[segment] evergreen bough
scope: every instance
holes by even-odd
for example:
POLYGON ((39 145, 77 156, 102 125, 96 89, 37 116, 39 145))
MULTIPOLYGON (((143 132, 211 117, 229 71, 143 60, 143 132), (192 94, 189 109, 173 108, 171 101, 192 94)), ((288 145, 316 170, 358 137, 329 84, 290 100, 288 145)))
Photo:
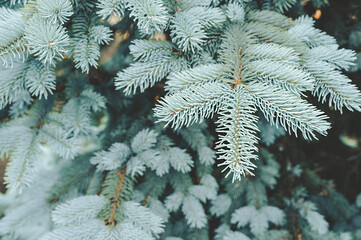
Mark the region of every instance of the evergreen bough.
MULTIPOLYGON (((355 51, 340 48, 334 38, 314 27, 314 20, 304 15, 293 20, 281 14, 298 2, 294 0, 255 1, 179 0, 13 0, 0 2, 0 114, 2 122, 0 130, 0 156, 8 161, 5 176, 8 191, 0 197, 0 234, 3 239, 85 239, 224 239, 357 239, 361 237, 359 220, 361 216, 360 194, 353 206, 326 181, 319 180, 329 196, 313 195, 302 185, 292 187, 282 202, 266 193, 275 189, 280 177, 280 165, 271 153, 259 145, 259 138, 267 146, 286 131, 310 140, 326 134, 330 126, 324 113, 308 101, 311 96, 342 113, 343 109, 361 111, 361 93, 343 72, 353 66, 356 59, 355 51), (346 215, 342 218, 332 215, 338 207, 340 201, 346 215), (113 60, 103 63, 104 53, 113 49, 113 60), (216 160, 226 173, 220 173, 214 164, 216 160), (116 43, 126 45, 114 54, 116 43), (325 216, 334 220, 331 227, 325 216)), ((286 174, 293 181, 300 179, 304 170, 297 165, 287 167, 286 174)))

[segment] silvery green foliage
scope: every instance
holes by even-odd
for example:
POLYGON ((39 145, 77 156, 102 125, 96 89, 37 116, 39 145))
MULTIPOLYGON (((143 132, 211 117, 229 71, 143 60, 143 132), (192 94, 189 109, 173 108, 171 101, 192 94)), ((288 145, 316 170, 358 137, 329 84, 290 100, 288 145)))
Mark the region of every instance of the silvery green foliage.
POLYGON ((127 168, 127 174, 133 176, 138 175, 142 175, 146 168, 147 167, 155 171, 157 175, 161 176, 169 172, 171 166, 177 171, 184 173, 189 172, 193 164, 192 157, 183 149, 169 145, 166 147, 162 146, 162 142, 159 142, 160 147, 156 148, 157 139, 158 135, 154 130, 144 129, 136 134, 131 141, 129 146, 123 143, 113 143, 108 151, 102 151, 95 153, 95 156, 90 159, 91 164, 97 165, 97 171, 114 170, 126 166, 127 168))
POLYGON ((63 107, 60 112, 53 111, 45 106, 53 100, 37 101, 29 110, 25 111, 24 117, 16 116, 14 120, 4 125, 0 128, 1 134, 1 142, 2 146, 1 153, 12 157, 7 169, 5 178, 9 188, 13 190, 21 190, 23 187, 31 184, 33 178, 36 174, 36 168, 42 164, 37 157, 41 152, 41 146, 46 145, 61 156, 68 159, 72 159, 78 154, 81 136, 91 135, 91 123, 90 114, 96 111, 103 109, 106 101, 103 96, 93 91, 91 85, 84 85, 79 91, 78 95, 74 96, 70 93, 68 94, 69 100, 63 107), (95 101, 92 106, 88 95, 92 96, 95 101))
POLYGON ((233 92, 225 96, 224 103, 219 112, 220 115, 217 123, 219 127, 216 131, 220 134, 220 139, 217 146, 220 160, 224 160, 219 166, 225 165, 224 171, 230 169, 226 177, 231 173, 233 173, 233 182, 235 179, 240 180, 242 175, 248 174, 253 175, 252 170, 257 167, 250 161, 258 158, 255 153, 257 149, 255 145, 258 139, 256 136, 258 129, 256 123, 258 119, 254 114, 256 109, 249 100, 250 97, 248 92, 243 90, 242 86, 235 86, 236 90, 233 92))
POLYGON ((112 38, 111 39, 112 32, 107 26, 89 24, 86 17, 79 16, 79 24, 73 26, 72 31, 73 37, 71 47, 72 45, 72 50, 75 54, 74 58, 75 66, 80 69, 84 72, 88 73, 91 66, 92 67, 97 68, 100 55, 100 44, 108 44, 112 38))
MULTIPOLYGON (((250 101, 248 105, 259 108, 269 122, 277 126, 281 126, 290 133, 294 132, 297 137, 299 131, 305 139, 317 138, 316 133, 325 135, 330 126, 326 121, 327 117, 319 110, 302 98, 305 91, 312 91, 314 95, 318 96, 320 101, 324 102, 328 96, 329 104, 334 106, 342 112, 343 107, 353 110, 359 110, 360 100, 360 93, 338 69, 347 69, 355 59, 354 52, 348 50, 335 48, 335 40, 331 37, 313 27, 313 21, 305 17, 301 17, 293 23, 281 15, 267 11, 261 12, 249 12, 247 21, 242 26, 230 24, 225 32, 219 50, 218 64, 201 65, 178 72, 173 71, 169 76, 166 89, 171 93, 161 100, 155 110, 155 114, 163 121, 175 128, 201 121, 205 118, 212 117, 214 113, 219 113, 222 117, 222 108, 227 109, 226 116, 228 120, 219 120, 220 128, 237 121, 243 128, 250 129, 247 125, 255 121, 250 118, 242 123, 237 118, 236 111, 224 104, 231 102, 223 100, 229 95, 234 96, 239 89, 244 89, 245 98, 250 101), (335 86, 339 80, 330 80, 335 76, 343 82, 335 86), (345 89, 353 94, 345 94, 345 89), (301 30, 307 26, 307 31, 301 30), (326 48, 334 49, 322 51, 326 48)), ((236 145, 229 141, 225 141, 227 145, 222 144, 218 146, 222 151, 219 159, 234 173, 234 179, 240 179, 241 175, 255 167, 249 162, 245 164, 240 164, 240 169, 234 167, 240 160, 236 157, 227 156, 235 152, 230 150, 236 145)), ((257 126, 253 126, 251 131, 241 130, 242 134, 250 133, 248 139, 252 139, 252 145, 257 142, 255 135, 258 131, 257 126)), ((256 152, 256 148, 242 148, 246 155, 241 157, 246 161, 250 161, 252 153, 256 152)), ((221 138, 230 134, 225 132, 220 133, 221 138)), ((240 139, 238 145, 249 144, 240 139)), ((235 131, 237 124, 231 130, 235 131)))
POLYGON ((280 127, 277 127, 274 125, 269 124, 269 123, 262 115, 259 120, 257 125, 260 131, 260 138, 261 142, 265 144, 267 146, 271 146, 269 145, 274 144, 277 138, 285 135, 286 133, 284 129, 279 126, 280 127))
POLYGON ((288 231, 284 230, 270 230, 258 235, 256 239, 257 240, 267 240, 265 239, 275 240, 284 238, 290 236, 290 233, 288 231))
MULTIPOLYGON (((282 166, 268 151, 258 145, 259 138, 266 144, 270 144, 285 131, 311 139, 324 135, 329 127, 325 114, 305 100, 309 92, 338 109, 360 110, 360 92, 341 71, 352 68, 355 56, 353 51, 339 48, 334 38, 316 29, 311 18, 302 16, 294 21, 274 11, 258 11, 254 1, 184 0, 45 0, 29 1, 11 0, 0 7, 0 158, 8 160, 5 176, 8 192, 0 195, 0 234, 3 239, 100 239, 206 239, 239 240, 288 239, 299 233, 306 239, 356 239, 360 235, 358 221, 360 214, 360 196, 353 205, 325 183, 329 197, 293 189, 285 202, 276 197, 281 178, 290 177, 299 180, 306 171, 302 164, 282 166), (99 66, 103 45, 109 45, 105 52, 119 44, 119 35, 122 43, 111 61, 99 66), (214 165, 217 156, 226 174, 220 173, 214 165), (120 22, 112 26, 106 22, 119 16, 120 22), (234 183, 222 177, 231 173, 233 180, 244 179, 234 183), (300 232, 295 232, 291 217, 296 219, 300 232), (153 86, 152 93, 137 94, 153 86), (214 123, 205 119, 217 117, 214 123)), ((296 1, 290 0, 261 1, 264 9, 287 10, 296 1)))
POLYGON ((38 161, 37 157, 40 153, 40 144, 38 139, 36 135, 32 132, 30 128, 26 126, 10 126, 1 128, 1 133, 2 137, 1 142, 3 147, 1 151, 3 155, 4 154, 10 154, 11 152, 12 160, 7 167, 6 172, 5 180, 7 183, 9 188, 12 189, 18 188, 22 185, 30 185, 35 174, 34 170, 35 170, 34 166, 36 166, 38 161))
POLYGON ((41 16, 49 20, 54 23, 58 21, 62 24, 67 21, 68 21, 69 17, 73 14, 71 2, 68 0, 57 0, 53 1, 49 0, 40 0, 36 2, 38 4, 37 8, 41 16))
POLYGON ((166 208, 170 211, 176 211, 181 208, 183 213, 184 214, 188 224, 193 228, 201 228, 206 226, 207 218, 201 202, 206 202, 207 199, 214 199, 217 193, 218 185, 214 178, 209 175, 202 178, 199 185, 194 185, 182 191, 177 191, 166 198, 165 203, 166 208))
POLYGON ((273 6, 274 6, 275 10, 277 10, 281 12, 284 12, 286 9, 286 11, 291 8, 295 3, 296 5, 297 0, 276 0, 272 2, 273 6))
POLYGON ((101 196, 95 195, 90 195, 73 199, 56 207, 52 214, 52 218, 56 227, 53 231, 46 234, 39 239, 43 239, 113 239, 129 239, 135 236, 139 237, 144 237, 144 239, 153 239, 152 234, 157 235, 163 231, 162 227, 163 223, 162 219, 146 208, 137 203, 129 201, 123 203, 119 210, 118 208, 119 213, 126 219, 114 228, 107 228, 101 220, 96 219, 97 216, 102 209, 107 205, 109 200, 101 196), (87 231, 87 226, 92 227, 92 231, 87 231))
POLYGON ((361 54, 359 51, 356 55, 357 58, 356 63, 356 64, 351 67, 349 71, 350 72, 355 72, 360 70, 361 68, 361 54))
POLYGON ((109 149, 109 151, 103 151, 105 150, 96 153, 95 156, 90 159, 90 162, 95 165, 96 164, 97 165, 97 169, 98 171, 111 170, 119 168, 126 160, 131 153, 131 149, 126 145, 122 143, 114 143, 109 149))
POLYGON ((26 0, 10 0, 10 5, 14 5, 18 4, 23 5, 28 1, 26 0))
POLYGON ((124 89, 125 94, 132 94, 136 93, 138 87, 142 93, 147 88, 162 80, 172 69, 181 69, 185 68, 185 61, 174 56, 172 52, 172 44, 165 42, 146 40, 139 40, 134 42, 135 44, 130 47, 131 54, 140 61, 132 63, 129 67, 118 73, 118 74, 115 80, 115 85, 117 89, 124 89))
POLYGON ((201 45, 206 42, 205 39, 207 36, 207 30, 214 28, 221 27, 225 20, 226 20, 224 15, 219 8, 194 7, 187 10, 181 11, 177 13, 172 21, 171 29, 173 30, 171 34, 172 40, 178 47, 184 51, 191 51, 193 52, 197 49, 201 49, 201 45))
POLYGON ((25 40, 27 41, 27 45, 29 49, 29 52, 35 56, 46 64, 53 64, 54 58, 60 58, 66 53, 66 49, 69 44, 69 38, 65 29, 61 26, 56 23, 49 22, 44 19, 34 17, 34 18, 29 21, 28 25, 25 29, 25 40))
POLYGON ((55 76, 53 67, 50 66, 46 67, 42 64, 39 62, 30 62, 28 70, 26 71, 25 78, 25 82, 28 89, 31 94, 40 98, 40 100, 43 96, 45 99, 47 98, 49 93, 52 94, 52 91, 55 90, 56 84, 56 78, 55 76))
POLYGON ((23 37, 23 34, 25 26, 22 16, 21 11, 17 11, 3 7, 0 7, 0 29, 2 36, 0 41, 0 45, 1 49, 0 53, 1 65, 7 67, 8 65, 12 65, 13 59, 18 59, 23 60, 26 54, 26 50, 23 37), (12 26, 9 30, 8 26, 12 26))
POLYGON ((125 0, 127 8, 131 11, 130 16, 134 18, 138 25, 141 32, 145 34, 153 34, 158 32, 162 32, 166 27, 170 16, 164 4, 161 0, 134 0, 136 1, 129 0, 125 0))
POLYGON ((27 66, 20 60, 14 60, 12 63, 12 68, 7 67, 3 66, 0 66, 0 72, 3 77, 0 80, 1 83, 0 88, 1 89, 0 96, 1 96, 0 103, 0 109, 3 109, 10 104, 15 102, 24 101, 23 92, 27 92, 29 95, 29 91, 25 87, 24 76, 24 72, 27 66))
POLYGON ((239 231, 232 231, 228 225, 224 224, 223 224, 216 229, 216 234, 215 239, 220 240, 227 240, 236 239, 245 240, 249 240, 250 238, 246 235, 239 231))
MULTIPOLYGON (((3 195, 0 196, 0 205, 1 211, 5 213, 6 216, 2 217, 0 221, 0 235, 5 239, 25 239, 34 240, 39 239, 39 237, 51 227, 51 207, 47 200, 50 195, 49 191, 53 184, 57 181, 58 177, 57 171, 44 164, 45 165, 41 166, 42 170, 35 178, 33 187, 27 189, 20 194, 14 192, 3 195)), ((44 159, 51 159, 49 154, 38 156, 42 158, 49 164, 53 164, 52 160, 48 161, 44 159)))
POLYGON ((227 216, 231 211, 230 222, 233 224, 237 224, 238 227, 242 227, 249 225, 251 231, 255 236, 262 233, 269 229, 270 224, 273 224, 281 226, 285 223, 285 213, 277 207, 268 205, 268 198, 265 190, 268 188, 272 189, 276 183, 279 170, 279 166, 268 152, 262 151, 260 155, 261 159, 260 158, 261 163, 257 171, 262 178, 251 179, 231 191, 228 191, 229 197, 234 200, 240 199, 239 194, 243 195, 247 200, 245 205, 238 208, 233 205, 222 214, 223 218, 227 218, 227 216), (235 195, 231 195, 233 191, 235 191, 235 195))
POLYGON ((216 197, 216 198, 212 200, 212 206, 210 209, 211 213, 216 216, 218 217, 226 213, 228 210, 231 204, 231 198, 226 194, 221 194, 216 197))
POLYGON ((324 218, 324 216, 323 216, 317 212, 317 208, 313 202, 309 201, 303 201, 302 199, 295 202, 291 202, 292 206, 293 207, 297 210, 301 217, 305 219, 308 223, 312 231, 316 231, 317 233, 322 234, 326 233, 328 230, 328 223, 324 218))
POLYGON ((227 16, 230 20, 234 22, 238 22, 242 24, 244 21, 245 13, 243 8, 240 4, 236 3, 230 3, 229 5, 228 3, 227 13, 226 11, 227 16))
POLYGON ((122 17, 124 16, 125 8, 125 1, 121 0, 106 0, 102 1, 98 1, 97 6, 99 9, 97 13, 100 16, 104 19, 110 18, 112 15, 122 17))
POLYGON ((257 209, 253 206, 247 206, 236 210, 232 216, 231 222, 236 223, 238 227, 243 227, 248 224, 250 225, 251 231, 254 234, 258 234, 263 232, 268 229, 269 224, 268 222, 278 225, 282 225, 284 220, 284 213, 279 209, 275 207, 269 206, 262 207, 257 209))

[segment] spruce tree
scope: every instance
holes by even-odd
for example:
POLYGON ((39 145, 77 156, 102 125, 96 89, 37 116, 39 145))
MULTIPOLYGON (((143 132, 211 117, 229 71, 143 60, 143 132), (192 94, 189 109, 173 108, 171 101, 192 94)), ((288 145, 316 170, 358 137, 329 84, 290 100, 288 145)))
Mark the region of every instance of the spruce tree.
MULTIPOLYGON (((4 239, 78 240, 159 239, 173 240, 188 239, 217 239, 221 240, 274 239, 361 239, 361 193, 352 204, 328 182, 307 168, 279 160, 268 148, 280 136, 288 134, 310 141, 325 137, 331 126, 328 117, 318 106, 317 101, 335 111, 361 111, 361 93, 344 72, 357 70, 359 53, 339 46, 335 38, 316 28, 314 19, 306 15, 289 18, 285 11, 303 12, 301 1, 293 0, 81 0, 2 0, 0 6, 0 157, 8 162, 4 180, 8 191, 0 196, 0 236, 4 239)), ((321 6, 325 1, 313 0, 312 4, 321 6)), ((357 39, 352 31, 350 41, 357 39)))

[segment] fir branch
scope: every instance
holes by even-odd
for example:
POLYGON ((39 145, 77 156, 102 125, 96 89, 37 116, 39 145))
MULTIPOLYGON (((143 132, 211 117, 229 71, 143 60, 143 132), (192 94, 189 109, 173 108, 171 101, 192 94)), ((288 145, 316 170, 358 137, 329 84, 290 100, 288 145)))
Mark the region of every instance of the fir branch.
POLYGON ((71 3, 69 0, 38 0, 37 3, 37 8, 39 12, 39 15, 45 18, 54 23, 58 21, 62 24, 63 24, 70 19, 68 18, 73 15, 73 11, 71 3))
POLYGON ((259 131, 256 125, 257 117, 253 115, 256 110, 252 103, 248 94, 242 86, 237 86, 233 91, 229 91, 224 99, 224 103, 220 109, 219 113, 220 115, 217 123, 218 127, 216 131, 220 134, 220 139, 217 143, 218 154, 220 154, 217 160, 222 160, 224 161, 217 166, 225 166, 224 171, 230 169, 226 176, 232 173, 233 175, 232 181, 241 179, 241 175, 245 176, 246 173, 251 175, 255 175, 251 172, 257 167, 250 161, 257 159, 257 155, 254 153, 258 150, 255 146, 258 140, 256 136, 257 131, 259 131))
POLYGON ((43 19, 38 18, 34 16, 29 22, 25 30, 25 38, 27 42, 27 46, 31 54, 34 54, 37 58, 45 63, 54 64, 54 59, 61 59, 66 52, 66 48, 70 45, 69 37, 65 28, 61 26, 56 23, 47 22, 43 19))
MULTIPOLYGON (((126 176, 126 167, 124 167, 116 172, 110 173, 113 175, 117 176, 117 182, 116 187, 113 191, 112 189, 113 194, 110 198, 110 209, 105 220, 104 221, 106 225, 110 225, 114 226, 118 224, 117 220, 116 219, 116 215, 118 207, 122 204, 121 194, 123 186, 123 183, 126 176)), ((107 188, 112 187, 112 186, 107 185, 107 188)), ((109 177, 109 173, 107 177, 108 179, 109 177)), ((103 189, 104 192, 107 189, 103 189)))
POLYGON ((297 137, 297 132, 299 129, 305 139, 317 138, 314 132, 317 132, 323 135, 326 135, 326 131, 330 128, 330 124, 326 121, 327 117, 319 110, 296 95, 275 87, 263 84, 253 83, 248 85, 248 89, 255 99, 257 105, 264 114, 266 118, 271 124, 280 125, 290 132, 293 131, 297 137))
POLYGON ((226 84, 216 82, 204 84, 183 90, 172 95, 167 96, 159 101, 159 105, 156 106, 155 110, 155 114, 160 120, 165 122, 175 129, 177 129, 184 125, 188 126, 193 123, 202 122, 204 118, 212 117, 213 115, 218 109, 222 101, 222 94, 229 88, 226 84))
POLYGON ((12 65, 14 59, 24 60, 26 55, 26 51, 27 49, 25 45, 24 37, 24 33, 25 25, 20 11, 16 11, 1 6, 0 11, 0 30, 1 34, 0 45, 0 58, 2 62, 2 65, 5 65, 5 67, 12 65), (9 29, 8 26, 13 26, 9 29))
POLYGON ((125 1, 121 0, 104 0, 102 1, 98 1, 97 6, 98 9, 97 14, 103 19, 108 19, 112 17, 113 16, 119 16, 121 19, 124 15, 125 11, 125 1))
POLYGON ((317 96, 319 101, 321 101, 323 104, 328 98, 329 106, 333 106, 342 113, 342 108, 345 107, 349 110, 353 111, 354 110, 361 111, 361 94, 360 92, 347 76, 343 75, 339 70, 335 70, 333 66, 329 63, 324 61, 310 61, 306 66, 309 71, 314 75, 316 79, 315 83, 315 87, 313 91, 313 95, 317 96))
POLYGON ((162 1, 160 0, 126 0, 126 7, 131 11, 130 16, 135 19, 140 30, 142 32, 149 35, 154 34, 158 32, 162 32, 165 28, 169 18, 170 17, 167 12, 162 1))

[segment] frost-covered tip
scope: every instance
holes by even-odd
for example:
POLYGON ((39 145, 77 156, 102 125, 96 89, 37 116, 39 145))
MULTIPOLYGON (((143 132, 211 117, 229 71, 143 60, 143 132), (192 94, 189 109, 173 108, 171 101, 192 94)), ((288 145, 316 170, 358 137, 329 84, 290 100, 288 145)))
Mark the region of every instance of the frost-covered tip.
POLYGON ((66 49, 69 45, 69 37, 64 27, 57 24, 52 23, 42 19, 37 18, 33 18, 25 29, 25 38, 27 41, 27 45, 31 54, 34 54, 37 58, 45 63, 54 64, 54 58, 64 57, 63 56, 67 51, 66 49))
POLYGON ((182 51, 191 51, 194 53, 196 49, 200 50, 201 48, 200 46, 205 43, 206 34, 199 22, 196 18, 192 16, 188 16, 182 13, 178 13, 172 21, 172 31, 171 33, 172 41, 178 45, 178 47, 182 49, 182 51))
POLYGON ((238 22, 242 24, 244 21, 245 13, 243 8, 237 3, 230 3, 228 6, 226 13, 228 18, 232 21, 238 22))
POLYGON ((112 32, 108 27, 100 25, 96 26, 94 26, 89 30, 89 34, 91 38, 92 39, 99 44, 109 44, 109 43, 112 39, 112 32))
POLYGON ((166 8, 161 0, 136 0, 138 1, 131 0, 127 0, 127 8, 131 11, 130 16, 135 18, 140 31, 145 34, 152 34, 163 31, 167 25, 168 21, 170 17, 167 12, 166 8))
POLYGON ((158 134, 155 131, 147 129, 144 129, 138 133, 132 140, 131 145, 132 150, 136 153, 139 153, 147 150, 155 146, 156 141, 157 143, 157 138, 158 134))
POLYGON ((41 99, 43 96, 46 100, 48 96, 48 94, 52 94, 52 91, 55 90, 56 84, 56 78, 54 74, 54 69, 52 68, 47 68, 43 66, 43 64, 37 61, 35 61, 30 65, 28 70, 25 75, 26 85, 32 95, 37 96, 41 99))
POLYGON ((67 21, 68 21, 70 16, 73 15, 73 11, 71 3, 69 0, 39 0, 37 1, 38 5, 37 8, 41 17, 48 19, 55 24, 58 20, 61 24, 63 24, 67 21))
POLYGON ((123 17, 125 10, 125 5, 124 1, 120 0, 104 0, 102 1, 98 1, 97 6, 99 9, 99 11, 97 11, 98 17, 99 15, 102 19, 106 19, 109 18, 113 15, 116 16, 123 17))
POLYGON ((111 147, 110 146, 109 151, 102 151, 95 153, 95 156, 90 159, 90 162, 97 165, 97 171, 112 170, 119 168, 127 159, 131 152, 130 148, 126 145, 122 143, 113 143, 111 147))

